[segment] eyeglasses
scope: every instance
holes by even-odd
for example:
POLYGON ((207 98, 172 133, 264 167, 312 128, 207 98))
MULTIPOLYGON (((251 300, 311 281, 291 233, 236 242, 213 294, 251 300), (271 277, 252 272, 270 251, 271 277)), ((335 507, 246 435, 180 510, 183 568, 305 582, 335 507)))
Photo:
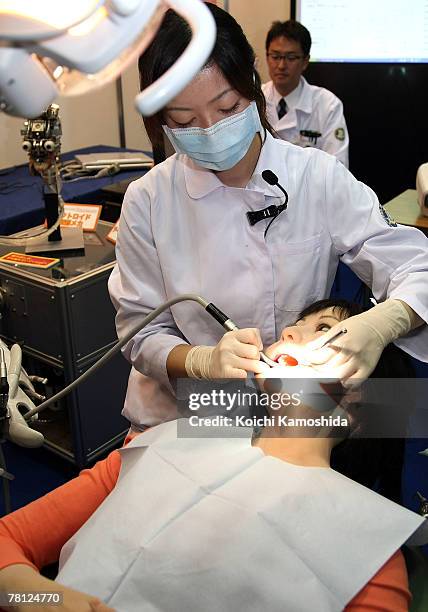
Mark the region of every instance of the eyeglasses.
POLYGON ((281 60, 289 62, 294 62, 305 57, 304 55, 300 55, 293 53, 280 54, 276 53, 267 53, 267 55, 271 60, 271 61, 275 63, 279 63, 282 61, 281 60))

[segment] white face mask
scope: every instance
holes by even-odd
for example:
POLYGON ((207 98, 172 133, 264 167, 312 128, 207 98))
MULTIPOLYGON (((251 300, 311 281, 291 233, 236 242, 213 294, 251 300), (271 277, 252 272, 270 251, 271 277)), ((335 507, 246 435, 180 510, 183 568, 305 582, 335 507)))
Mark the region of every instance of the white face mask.
POLYGON ((263 133, 256 103, 254 100, 244 111, 226 118, 207 128, 196 127, 171 129, 164 124, 163 128, 167 136, 177 153, 185 153, 200 166, 209 169, 219 171, 228 170, 237 164, 246 154, 257 132, 263 133))

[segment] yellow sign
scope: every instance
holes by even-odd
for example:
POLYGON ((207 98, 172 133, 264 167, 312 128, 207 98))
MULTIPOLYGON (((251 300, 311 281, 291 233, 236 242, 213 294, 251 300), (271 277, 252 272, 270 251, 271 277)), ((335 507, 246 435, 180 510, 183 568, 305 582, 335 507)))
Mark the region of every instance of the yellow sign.
POLYGON ((46 257, 24 254, 26 253, 11 252, 1 257, 0 256, 0 261, 2 261, 13 264, 46 269, 61 261, 57 258, 46 257))
POLYGON ((102 205, 78 204, 66 203, 64 206, 64 215, 61 221, 61 226, 66 227, 79 227, 83 229, 83 231, 92 232, 96 230, 97 224, 101 213, 102 205))

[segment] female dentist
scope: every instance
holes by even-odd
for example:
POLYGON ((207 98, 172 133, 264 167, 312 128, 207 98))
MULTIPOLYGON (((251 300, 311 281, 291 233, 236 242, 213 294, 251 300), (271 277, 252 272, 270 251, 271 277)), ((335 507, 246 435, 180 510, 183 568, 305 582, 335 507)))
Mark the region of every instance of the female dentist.
MULTIPOLYGON (((144 121, 153 145, 157 145, 166 133, 177 153, 130 185, 123 204, 116 250, 117 262, 108 285, 116 311, 117 336, 123 337, 139 320, 168 299, 184 293, 195 293, 214 303, 237 323, 240 330, 223 334, 221 328, 199 305, 189 302, 176 304, 136 335, 123 349, 132 366, 123 413, 137 429, 177 417, 174 394, 176 379, 185 376, 210 379, 245 377, 248 372, 261 373, 266 365, 259 361, 261 347, 272 343, 306 305, 329 295, 339 260, 344 262, 369 286, 380 303, 369 311, 346 320, 346 332, 325 349, 314 342, 311 361, 332 366, 345 384, 351 385, 370 376, 386 343, 399 339, 396 344, 419 359, 428 361, 428 240, 416 229, 396 225, 383 210, 372 190, 358 181, 336 158, 316 149, 298 147, 273 137, 266 115, 259 74, 254 69, 255 54, 237 23, 229 14, 208 3, 217 25, 217 40, 210 59, 193 81, 158 114, 144 121), (262 171, 271 169, 289 194, 288 208, 275 217, 250 225, 246 213, 281 204, 285 201, 279 188, 264 181, 262 171)), ((157 35, 139 62, 141 85, 146 88, 174 63, 191 39, 187 24, 177 15, 169 10, 157 35)), ((323 336, 323 342, 338 331, 337 325, 323 336)))

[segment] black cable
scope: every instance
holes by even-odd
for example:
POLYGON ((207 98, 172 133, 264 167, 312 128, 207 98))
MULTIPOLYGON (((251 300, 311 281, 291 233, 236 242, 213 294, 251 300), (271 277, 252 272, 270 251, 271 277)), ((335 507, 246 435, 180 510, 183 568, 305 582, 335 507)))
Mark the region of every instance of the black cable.
POLYGON ((280 213, 287 209, 289 197, 287 192, 281 185, 278 180, 278 177, 271 170, 267 169, 262 172, 262 177, 270 186, 275 186, 281 190, 284 196, 284 202, 277 206, 277 213, 272 219, 267 226, 264 233, 264 238, 266 238, 267 233, 273 222, 278 217, 280 213))
POLYGON ((9 482, 11 475, 7 473, 5 458, 2 448, 2 444, 5 440, 0 440, 0 477, 3 481, 2 485, 5 509, 5 514, 9 514, 11 511, 11 502, 9 482))
MULTIPOLYGON (((80 384, 101 367, 116 354, 120 351, 123 346, 141 330, 160 314, 171 306, 182 301, 190 300, 198 303, 206 309, 209 306, 213 306, 199 296, 192 294, 184 294, 169 300, 154 310, 141 320, 119 341, 110 349, 96 362, 92 366, 66 387, 40 404, 40 405, 26 413, 23 417, 27 421, 33 416, 46 408, 53 403, 61 399, 73 390, 80 384)), ((214 307, 209 312, 215 319, 217 311, 226 318, 226 322, 219 321, 222 325, 228 329, 227 324, 229 320, 223 313, 214 307)))
MULTIPOLYGON (((140 331, 159 315, 171 306, 183 301, 193 301, 199 304, 218 322, 228 331, 239 329, 231 319, 212 303, 197 295, 193 294, 183 294, 165 302, 155 309, 131 328, 129 332, 110 349, 96 362, 92 366, 66 387, 51 397, 47 399, 38 406, 23 415, 23 418, 27 421, 33 416, 46 408, 53 403, 60 400, 77 386, 83 382, 121 350, 124 345, 140 331)), ((261 352, 262 357, 265 362, 267 358, 261 352)))

